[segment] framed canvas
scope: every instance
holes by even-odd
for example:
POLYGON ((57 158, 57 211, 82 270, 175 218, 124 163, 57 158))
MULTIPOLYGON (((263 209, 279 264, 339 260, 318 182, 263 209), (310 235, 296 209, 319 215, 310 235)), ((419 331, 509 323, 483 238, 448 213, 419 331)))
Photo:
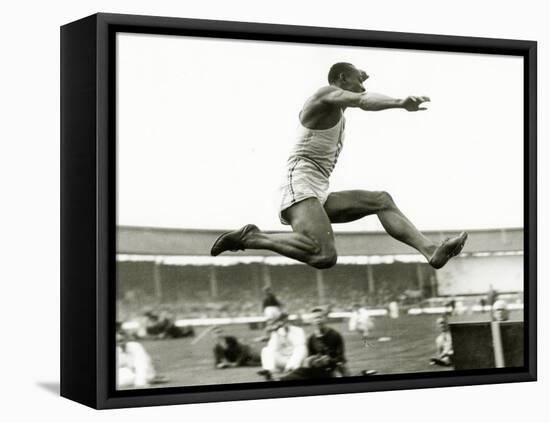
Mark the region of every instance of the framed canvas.
POLYGON ((529 381, 536 379, 536 41, 527 41, 110 14, 96 14, 61 27, 61 395, 95 408, 109 408, 529 381))

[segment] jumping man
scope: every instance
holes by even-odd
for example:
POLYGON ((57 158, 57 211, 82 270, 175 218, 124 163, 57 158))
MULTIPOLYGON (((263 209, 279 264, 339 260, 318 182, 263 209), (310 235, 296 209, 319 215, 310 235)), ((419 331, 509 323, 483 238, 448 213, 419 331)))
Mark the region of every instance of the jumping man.
POLYGON ((355 221, 365 216, 376 214, 387 233, 394 238, 418 250, 434 268, 438 269, 444 266, 448 260, 460 253, 467 238, 466 231, 437 245, 421 233, 398 208, 389 194, 383 191, 354 190, 328 193, 329 178, 334 168, 343 144, 345 124, 344 112, 349 106, 367 111, 380 111, 393 108, 401 108, 411 112, 426 110, 421 104, 431 100, 424 96, 409 96, 402 100, 374 93, 367 93, 363 83, 369 77, 366 72, 348 63, 336 63, 331 68, 328 75, 329 85, 321 88, 307 100, 299 116, 300 130, 297 142, 288 160, 286 180, 281 188, 282 198, 279 217, 282 223, 291 225, 293 233, 264 233, 251 223, 237 230, 221 235, 212 246, 211 253, 214 257, 225 251, 234 251, 248 249, 266 249, 308 264, 319 269, 331 268, 337 262, 334 235, 331 224, 355 221))

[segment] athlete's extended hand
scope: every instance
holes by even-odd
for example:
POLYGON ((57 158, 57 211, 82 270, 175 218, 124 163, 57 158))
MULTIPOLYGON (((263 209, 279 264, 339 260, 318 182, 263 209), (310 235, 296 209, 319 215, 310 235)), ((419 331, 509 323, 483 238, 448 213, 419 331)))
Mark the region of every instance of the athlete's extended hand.
POLYGON ((402 107, 408 111, 412 112, 413 111, 428 110, 424 107, 419 107, 422 103, 430 101, 430 98, 426 96, 409 96, 402 101, 402 107))

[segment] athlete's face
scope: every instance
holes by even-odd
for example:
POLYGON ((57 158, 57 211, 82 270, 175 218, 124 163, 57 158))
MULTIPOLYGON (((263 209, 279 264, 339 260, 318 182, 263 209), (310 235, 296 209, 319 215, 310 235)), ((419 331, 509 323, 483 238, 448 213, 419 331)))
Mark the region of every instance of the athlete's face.
POLYGON ((342 88, 346 90, 354 92, 359 93, 365 92, 366 90, 363 84, 370 76, 363 70, 352 67, 347 72, 343 74, 342 88))

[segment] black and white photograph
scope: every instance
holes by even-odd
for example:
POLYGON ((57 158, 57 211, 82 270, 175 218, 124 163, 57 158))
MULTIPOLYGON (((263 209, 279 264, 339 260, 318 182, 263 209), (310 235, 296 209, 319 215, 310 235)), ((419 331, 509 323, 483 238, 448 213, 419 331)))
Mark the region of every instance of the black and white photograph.
POLYGON ((524 256, 525 186, 524 56, 494 54, 117 32, 116 43, 116 391, 255 383, 330 383, 345 380, 382 380, 389 375, 429 374, 443 377, 465 372, 525 367, 525 260, 524 256))
POLYGON ((398 0, 388 2, 292 0, 262 1, 89 0, 44 2, 5 2, 2 26, 2 233, 2 421, 150 422, 339 423, 350 421, 445 423, 514 423, 545 420, 550 380, 548 323, 550 319, 550 224, 550 165, 550 30, 545 2, 398 0))

